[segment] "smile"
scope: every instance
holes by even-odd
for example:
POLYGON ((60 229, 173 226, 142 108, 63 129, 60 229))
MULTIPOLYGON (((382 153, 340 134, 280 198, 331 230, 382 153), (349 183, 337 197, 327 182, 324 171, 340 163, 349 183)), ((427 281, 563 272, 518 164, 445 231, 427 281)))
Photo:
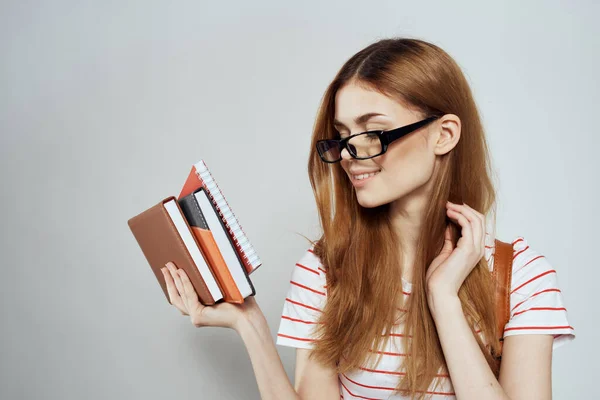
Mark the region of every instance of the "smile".
POLYGON ((366 179, 371 177, 374 176, 380 172, 381 171, 376 171, 371 173, 358 175, 351 175, 352 179, 358 181, 366 179))

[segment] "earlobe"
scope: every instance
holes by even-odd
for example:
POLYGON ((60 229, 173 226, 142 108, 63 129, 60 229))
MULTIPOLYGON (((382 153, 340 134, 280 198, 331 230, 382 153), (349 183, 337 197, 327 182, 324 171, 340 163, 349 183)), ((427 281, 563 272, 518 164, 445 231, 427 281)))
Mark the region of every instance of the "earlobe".
POLYGON ((460 138, 461 130, 461 122, 459 117, 453 114, 445 114, 440 120, 437 127, 437 139, 435 147, 435 155, 442 155, 447 153, 453 149, 457 144, 460 138))

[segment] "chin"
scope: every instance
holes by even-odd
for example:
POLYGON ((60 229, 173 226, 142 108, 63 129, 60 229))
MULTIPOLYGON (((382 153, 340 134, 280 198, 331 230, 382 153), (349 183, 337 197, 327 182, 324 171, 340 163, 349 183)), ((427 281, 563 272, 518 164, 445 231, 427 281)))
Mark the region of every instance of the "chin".
POLYGON ((385 204, 389 202, 381 196, 372 195, 368 193, 357 193, 357 200, 360 205, 365 208, 374 208, 385 204))
POLYGON ((401 190, 398 192, 391 192, 384 189, 378 192, 375 188, 371 188, 372 190, 357 191, 356 194, 357 201, 362 207, 367 208, 373 208, 381 206, 386 204, 391 203, 404 197, 408 194, 405 190, 401 190))

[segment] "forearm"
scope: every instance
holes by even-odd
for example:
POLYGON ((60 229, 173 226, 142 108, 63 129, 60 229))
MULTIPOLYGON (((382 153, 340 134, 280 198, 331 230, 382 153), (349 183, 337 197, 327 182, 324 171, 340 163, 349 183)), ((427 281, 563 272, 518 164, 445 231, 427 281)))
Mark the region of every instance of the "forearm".
POLYGON ((236 329, 239 333, 246 347, 251 361, 262 400, 280 399, 287 400, 299 400, 300 398, 294 389, 286 373, 270 333, 268 325, 264 316, 260 311, 242 320, 236 329))
POLYGON ((505 400, 509 399, 491 370, 470 328, 461 306, 458 296, 432 296, 429 302, 448 369, 457 398, 464 400, 478 400, 482 399, 499 400, 505 400))

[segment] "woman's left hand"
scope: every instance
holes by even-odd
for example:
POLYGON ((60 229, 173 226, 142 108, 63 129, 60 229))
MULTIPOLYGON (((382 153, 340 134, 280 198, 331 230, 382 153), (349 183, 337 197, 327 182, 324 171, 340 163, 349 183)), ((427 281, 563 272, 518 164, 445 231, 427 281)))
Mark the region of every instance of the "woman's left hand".
POLYGON ((445 231, 445 241, 441 252, 431 263, 426 274, 426 285, 428 297, 449 295, 456 296, 464 281, 484 255, 485 249, 485 216, 465 204, 461 205, 447 202, 447 215, 461 226, 461 235, 455 248, 453 244, 449 225, 445 231))

